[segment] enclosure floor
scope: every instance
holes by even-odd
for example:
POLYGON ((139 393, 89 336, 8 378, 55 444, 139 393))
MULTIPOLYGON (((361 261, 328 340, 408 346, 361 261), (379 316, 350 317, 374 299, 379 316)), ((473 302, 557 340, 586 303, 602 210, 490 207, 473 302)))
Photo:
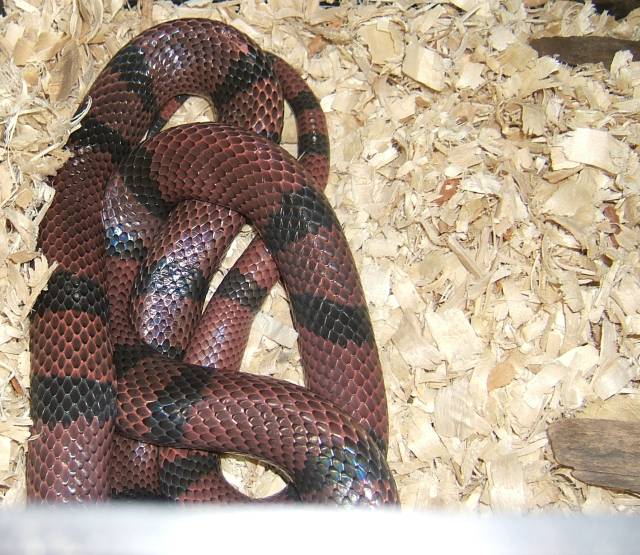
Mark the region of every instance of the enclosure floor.
MULTIPOLYGON (((183 16, 207 17, 231 23, 300 70, 321 100, 329 122, 333 163, 327 194, 344 226, 364 283, 385 373, 391 421, 390 463, 405 507, 485 511, 637 511, 639 498, 581 484, 554 462, 545 430, 551 421, 573 415, 637 421, 640 409, 637 387, 640 325, 640 170, 637 147, 640 142, 640 63, 619 52, 609 68, 594 64, 570 68, 548 57, 540 58, 527 41, 545 35, 601 35, 640 39, 640 10, 619 22, 580 3, 461 0, 450 2, 404 0, 315 10, 307 0, 232 1, 213 5, 204 0, 180 7, 145 1, 130 13, 120 8, 122 1, 8 0, 8 16, 0 20, 0 382, 0 495, 5 505, 25 502, 24 461, 28 435, 28 314, 52 269, 36 249, 37 226, 53 194, 45 181, 68 157, 62 148, 75 122, 69 121, 86 90, 111 56, 134 35, 155 23, 183 16)), ((284 291, 277 287, 256 320, 242 369, 300 383, 299 359, 284 291)), ((261 467, 229 459, 225 466, 232 479, 260 497, 279 487, 278 478, 261 467)), ((173 123, 210 118, 205 102, 193 99, 173 123)), ((225 268, 251 237, 247 230, 232 249, 225 268)), ((294 151, 295 130, 290 117, 284 143, 294 151)))

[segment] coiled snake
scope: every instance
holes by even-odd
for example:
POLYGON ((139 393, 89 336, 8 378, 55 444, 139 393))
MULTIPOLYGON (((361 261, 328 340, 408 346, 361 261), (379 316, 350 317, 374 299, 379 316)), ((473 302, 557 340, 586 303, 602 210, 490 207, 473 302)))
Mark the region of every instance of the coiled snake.
POLYGON ((362 288, 344 234, 322 191, 328 175, 328 143, 324 115, 309 88, 286 62, 259 49, 247 36, 224 24, 204 19, 184 19, 161 24, 142 33, 117 53, 90 88, 91 107, 67 144, 73 155, 52 180, 56 195, 42 223, 38 242, 45 256, 59 264, 33 310, 31 322, 33 436, 27 458, 28 497, 33 501, 86 501, 120 497, 146 497, 187 501, 236 500, 243 498, 221 478, 216 453, 242 453, 272 464, 291 484, 277 499, 374 505, 398 502, 395 485, 386 463, 387 411, 381 368, 362 288), (251 320, 269 289, 280 277, 289 297, 307 388, 238 371, 251 320), (225 278, 201 318, 200 313, 209 280, 219 260, 246 218, 259 234, 225 278), (219 123, 186 125, 158 132, 187 94, 208 97, 217 111, 219 123), (282 128, 284 98, 292 106, 298 130, 298 161, 277 145, 282 128))

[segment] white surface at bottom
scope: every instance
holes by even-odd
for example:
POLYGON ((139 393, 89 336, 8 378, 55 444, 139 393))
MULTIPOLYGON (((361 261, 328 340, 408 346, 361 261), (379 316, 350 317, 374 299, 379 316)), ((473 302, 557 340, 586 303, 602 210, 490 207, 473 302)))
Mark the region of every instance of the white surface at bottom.
POLYGON ((474 555, 529 554, 597 554, 640 553, 640 519, 636 517, 608 516, 602 517, 567 516, 556 514, 542 517, 480 516, 389 510, 373 511, 270 507, 242 508, 182 508, 151 505, 113 505, 100 507, 31 507, 25 510, 0 510, 0 552, 16 554, 89 555, 115 554, 160 555, 197 555, 222 552, 268 554, 358 554, 405 555, 413 552, 474 555))

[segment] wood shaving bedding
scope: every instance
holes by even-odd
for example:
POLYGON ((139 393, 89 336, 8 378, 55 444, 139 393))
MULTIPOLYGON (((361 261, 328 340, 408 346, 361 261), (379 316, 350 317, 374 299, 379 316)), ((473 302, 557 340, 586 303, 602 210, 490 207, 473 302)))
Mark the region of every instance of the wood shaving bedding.
MULTIPOLYGON (((28 435, 28 312, 52 270, 35 246, 37 226, 53 194, 45 181, 69 156, 62 148, 77 121, 70 121, 80 100, 105 63, 128 40, 154 23, 185 16, 211 17, 232 24, 298 68, 320 98, 328 119, 332 149, 332 172, 327 193, 344 226, 365 286, 387 383, 391 425, 390 460, 404 507, 513 511, 553 510, 636 512, 640 503, 635 497, 579 483, 551 459, 546 430, 551 421, 581 412, 611 418, 637 418, 640 406, 637 387, 640 325, 640 285, 638 245, 640 241, 640 62, 619 51, 610 66, 588 65, 570 68, 549 57, 539 57, 527 41, 540 36, 606 35, 631 40, 640 39, 640 9, 619 21, 595 12, 592 6, 563 1, 524 4, 516 0, 394 1, 320 9, 303 0, 236 0, 221 4, 193 0, 182 7, 145 1, 131 12, 121 9, 122 0, 9 0, 0 27, 0 326, 0 493, 6 506, 25 502, 24 458, 28 435)), ((255 324, 242 369, 300 382, 298 355, 283 289, 276 287, 255 324)), ((266 495, 279 487, 277 479, 263 468, 231 461, 226 466, 230 478, 255 495, 266 495)), ((175 122, 210 118, 205 102, 190 101, 175 122)), ((295 130, 290 120, 284 136, 287 148, 294 149, 295 130)), ((231 250, 225 268, 249 239, 246 232, 231 250)))

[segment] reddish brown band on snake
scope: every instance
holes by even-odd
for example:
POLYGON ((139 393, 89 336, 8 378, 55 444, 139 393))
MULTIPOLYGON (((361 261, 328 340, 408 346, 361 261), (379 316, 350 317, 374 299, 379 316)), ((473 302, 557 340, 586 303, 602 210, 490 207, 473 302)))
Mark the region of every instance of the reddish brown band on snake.
MULTIPOLYGON (((90 89, 91 109, 68 143, 74 155, 54 177, 55 198, 41 226, 40 244, 45 255, 60 264, 34 308, 31 325, 33 438, 29 447, 27 467, 28 496, 31 500, 84 501, 110 498, 122 473, 136 476, 139 484, 127 484, 131 489, 154 490, 158 483, 184 480, 185 471, 201 476, 216 469, 203 452, 236 452, 264 460, 278 468, 301 500, 374 505, 397 502, 396 488, 386 463, 387 414, 383 379, 364 296, 343 231, 323 195, 328 149, 320 131, 325 124, 314 98, 293 95, 296 79, 287 84, 288 65, 261 50, 245 35, 221 23, 191 18, 162 24, 143 33, 118 52, 90 89), (215 260, 211 245, 227 245, 234 231, 213 231, 212 219, 237 230, 243 216, 255 226, 267 252, 257 240, 218 294, 233 311, 253 311, 274 278, 261 281, 259 268, 270 252, 289 297, 308 389, 270 378, 237 373, 238 356, 228 354, 225 317, 195 319, 215 260), (185 94, 210 97, 223 123, 185 126, 161 132, 139 145, 148 131, 155 132, 185 94), (284 94, 296 114, 303 165, 273 143, 280 138, 284 94), (161 446, 153 461, 138 457, 136 469, 117 465, 142 443, 161 446), (180 241, 190 254, 181 260, 172 246, 180 241), (315 132, 306 136, 305 120, 315 132)), ((216 495, 214 487, 193 490, 192 501, 216 495)))

